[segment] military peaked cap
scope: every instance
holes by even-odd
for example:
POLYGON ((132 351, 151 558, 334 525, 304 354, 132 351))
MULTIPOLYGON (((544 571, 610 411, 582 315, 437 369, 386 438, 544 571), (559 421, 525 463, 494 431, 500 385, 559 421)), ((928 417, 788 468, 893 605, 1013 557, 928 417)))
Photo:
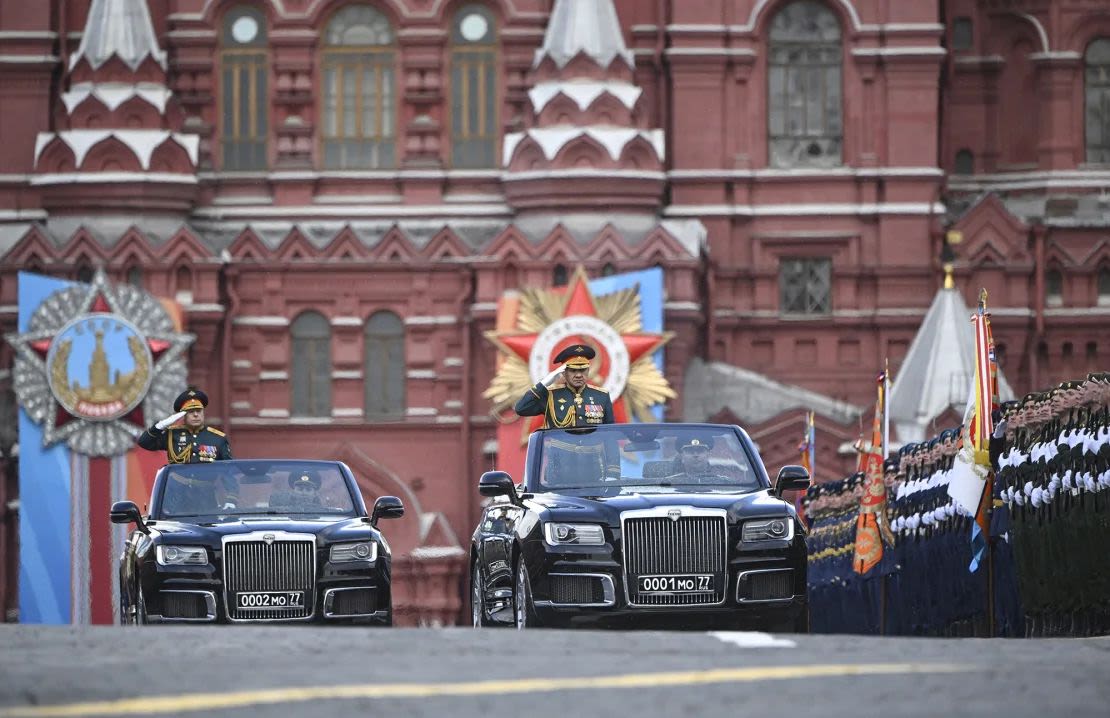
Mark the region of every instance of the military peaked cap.
POLYGON ((589 368, 589 363, 596 355, 596 351, 588 345, 582 344, 575 344, 565 348, 554 357, 553 362, 555 364, 565 363, 565 368, 589 368))
POLYGON ((207 395, 202 391, 193 387, 189 387, 175 399, 173 406, 175 412, 192 410, 205 408, 209 402, 207 395))

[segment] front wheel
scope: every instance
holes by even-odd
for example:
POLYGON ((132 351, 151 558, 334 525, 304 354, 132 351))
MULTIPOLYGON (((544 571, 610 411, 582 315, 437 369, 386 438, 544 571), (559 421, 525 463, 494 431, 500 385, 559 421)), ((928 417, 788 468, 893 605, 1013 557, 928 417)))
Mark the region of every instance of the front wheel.
POLYGON ((484 597, 485 593, 484 585, 481 578, 481 568, 478 561, 473 561, 470 579, 471 589, 470 593, 472 621, 472 627, 477 628, 488 627, 493 625, 487 614, 484 597))
POLYGON ((536 616, 532 598, 529 573, 523 559, 519 558, 517 565, 514 587, 514 617, 517 630, 537 627, 541 624, 536 616))

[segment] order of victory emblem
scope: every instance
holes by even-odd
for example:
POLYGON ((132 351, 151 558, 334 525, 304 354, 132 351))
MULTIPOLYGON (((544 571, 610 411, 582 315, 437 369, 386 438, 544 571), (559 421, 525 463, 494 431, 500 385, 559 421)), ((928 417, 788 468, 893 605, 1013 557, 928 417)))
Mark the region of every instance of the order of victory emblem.
POLYGON ((194 336, 177 332, 168 313, 156 298, 134 287, 109 285, 102 270, 97 272, 91 284, 75 285, 53 293, 33 311, 26 333, 6 335, 16 353, 13 374, 16 398, 34 422, 42 424, 45 447, 63 441, 76 452, 92 456, 112 456, 128 450, 146 425, 146 416, 162 415, 186 382, 184 351, 194 336))
POLYGON ((618 421, 653 421, 650 407, 676 397, 675 393, 652 359, 652 354, 672 337, 670 332, 653 333, 643 331, 638 288, 630 288, 595 297, 589 290, 587 274, 579 267, 564 292, 541 289, 527 289, 522 292, 516 327, 510 330, 487 332, 486 337, 500 350, 503 361, 484 396, 492 401, 494 413, 506 410, 526 391, 554 368, 552 360, 562 349, 575 343, 587 343, 596 350, 596 359, 591 364, 589 382, 605 389, 610 395, 618 421))

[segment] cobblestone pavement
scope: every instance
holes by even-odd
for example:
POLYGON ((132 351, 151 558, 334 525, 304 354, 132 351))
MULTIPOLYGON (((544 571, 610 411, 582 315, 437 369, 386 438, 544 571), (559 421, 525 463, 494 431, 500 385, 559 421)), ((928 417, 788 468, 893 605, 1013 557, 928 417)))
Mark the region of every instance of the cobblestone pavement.
POLYGON ((1110 682, 1101 677, 1110 658, 1110 639, 1040 640, 920 639, 730 633, 512 630, 267 627, 49 627, 0 625, 0 716, 179 715, 232 716, 336 715, 485 716, 495 712, 530 716, 746 716, 818 711, 824 716, 1031 716, 1103 713, 1110 702, 1110 682))

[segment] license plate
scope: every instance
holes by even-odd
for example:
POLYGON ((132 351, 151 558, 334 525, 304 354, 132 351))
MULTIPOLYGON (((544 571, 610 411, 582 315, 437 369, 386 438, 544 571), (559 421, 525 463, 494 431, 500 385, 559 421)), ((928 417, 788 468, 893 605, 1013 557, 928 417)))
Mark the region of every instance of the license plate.
POLYGON ((639 594, 677 594, 710 593, 714 592, 713 575, 699 574, 695 575, 664 575, 642 576, 638 578, 639 594))
POLYGON ((271 591, 269 592, 238 592, 236 596, 236 604, 239 609, 264 610, 300 609, 304 607, 304 591, 271 591))

